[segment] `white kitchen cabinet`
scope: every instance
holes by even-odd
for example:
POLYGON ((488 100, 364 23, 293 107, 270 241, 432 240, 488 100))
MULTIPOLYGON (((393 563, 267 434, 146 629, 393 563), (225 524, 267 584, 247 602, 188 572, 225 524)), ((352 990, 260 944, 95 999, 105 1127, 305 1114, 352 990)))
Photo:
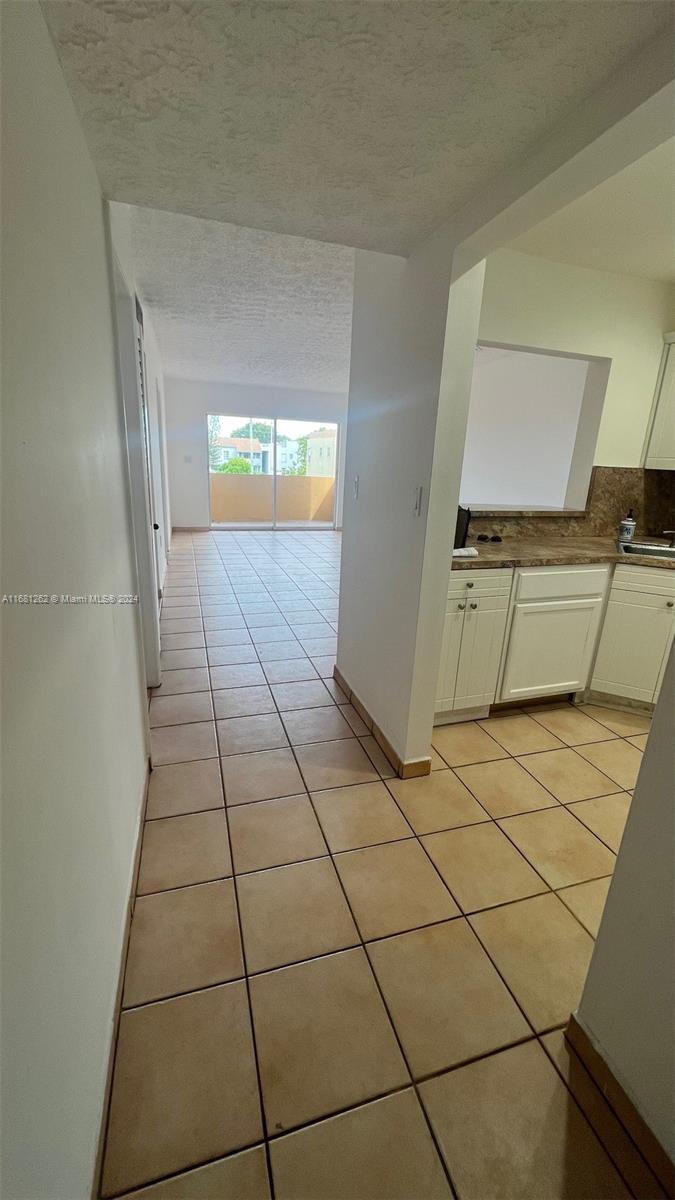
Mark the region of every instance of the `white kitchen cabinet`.
MULTIPOLYGON (((651 425, 649 430, 645 455, 645 464, 646 468, 665 469, 675 469, 675 341, 666 341, 664 348, 651 425)), ((667 335, 668 338, 675 338, 675 335, 667 335)))
POLYGON ((448 589, 445 621, 435 706, 437 718, 442 721, 442 715, 469 709, 487 708, 494 700, 508 607, 512 569, 459 570, 451 574, 448 589))
POLYGON ((675 627, 675 572, 667 569, 620 566, 616 568, 590 687, 595 691, 641 701, 656 702, 675 627))
POLYGON ((602 565, 585 566, 525 568, 516 570, 515 575, 499 692, 500 702, 522 700, 542 695, 564 694, 584 689, 588 684, 600 625, 610 567, 602 565))

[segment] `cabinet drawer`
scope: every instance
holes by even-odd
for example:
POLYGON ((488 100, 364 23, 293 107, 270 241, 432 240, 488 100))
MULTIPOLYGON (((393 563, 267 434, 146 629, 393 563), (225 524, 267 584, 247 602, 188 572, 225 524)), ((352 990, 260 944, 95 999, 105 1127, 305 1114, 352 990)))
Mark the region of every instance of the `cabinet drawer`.
POLYGON ((520 568, 516 570, 514 596, 517 601, 531 601, 562 599, 586 596, 603 596, 606 589, 609 575, 609 565, 590 565, 588 566, 529 568, 520 568))
POLYGON ((675 598, 675 570, 667 568, 632 566, 620 564, 615 567, 612 589, 619 588, 625 591, 632 592, 646 593, 675 598))
POLYGON ((471 592, 483 595, 490 594, 503 594, 507 596, 510 592, 513 573, 513 568, 498 568, 494 569, 458 570, 451 570, 448 585, 448 596, 462 596, 471 592))

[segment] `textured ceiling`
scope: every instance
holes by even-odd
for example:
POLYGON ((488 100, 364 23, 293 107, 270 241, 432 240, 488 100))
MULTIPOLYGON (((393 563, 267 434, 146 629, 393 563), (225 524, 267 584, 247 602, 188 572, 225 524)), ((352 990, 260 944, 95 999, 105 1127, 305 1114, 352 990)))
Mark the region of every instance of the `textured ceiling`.
POLYGON ((349 377, 354 251, 347 248, 144 208, 128 209, 137 289, 150 312, 166 374, 182 377, 347 393, 349 377))
POLYGON ((326 0, 43 0, 43 6, 107 197, 136 204, 351 245, 403 253, 541 140, 548 130, 674 17, 668 0, 326 0))
POLYGON ((675 139, 671 139, 511 243, 510 248, 558 261, 675 283, 675 139))

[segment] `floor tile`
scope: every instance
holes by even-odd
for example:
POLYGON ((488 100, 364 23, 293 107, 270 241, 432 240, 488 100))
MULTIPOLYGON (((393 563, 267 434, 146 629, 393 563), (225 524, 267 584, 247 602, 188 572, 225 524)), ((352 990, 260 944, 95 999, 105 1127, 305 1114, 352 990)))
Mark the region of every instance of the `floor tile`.
POLYGON ((546 885, 510 841, 493 823, 489 822, 429 835, 422 838, 422 842, 463 911, 470 912, 525 898, 546 891, 546 885))
POLYGON ((160 667, 162 671, 168 671, 172 669, 179 669, 205 667, 207 663, 206 650, 201 647, 196 649, 168 650, 160 652, 160 667))
POLYGON ((236 665, 259 662, 255 647, 251 643, 247 645, 237 645, 209 647, 207 651, 209 667, 228 665, 236 665))
POLYGON ((337 651, 337 637, 329 636, 331 637, 303 639, 301 643, 306 653, 309 657, 333 656, 337 651))
POLYGON ((642 760, 642 752, 619 738, 612 741, 577 747, 577 752, 585 759, 623 789, 634 789, 642 760))
POLYGON ((323 656, 314 656, 309 659, 319 675, 323 678, 332 678, 335 665, 335 655, 325 655, 323 656))
POLYGON ((224 757, 221 761, 227 806, 243 804, 284 796, 298 795, 306 790, 292 751, 289 748, 224 757))
POLYGON ((649 736, 648 732, 627 737, 628 742, 642 752, 646 749, 647 743, 649 736))
POLYGON ((614 868, 615 856, 561 805, 553 809, 511 817, 500 821, 499 826, 550 886, 555 889, 610 874, 614 868))
POLYGON ((500 973, 536 1030, 543 1031, 565 1023, 578 1005, 593 947, 593 941, 555 894, 546 894, 474 914, 469 920, 500 973))
POLYGON ((529 712, 532 718, 566 744, 571 746, 610 739, 616 735, 572 704, 566 703, 561 705, 551 706, 537 706, 529 712))
POLYGON ((613 708, 598 705, 588 704, 580 706, 580 710, 605 726, 616 734, 623 737, 643 733, 649 733, 651 726, 651 717, 634 710, 613 708))
POLYGON ((566 803, 612 793, 618 790, 616 783, 589 764, 574 748, 527 755, 517 761, 529 772, 562 803, 566 803))
POLYGON ((311 804, 306 794, 236 806, 230 809, 228 817, 235 873, 254 871, 326 855, 327 848, 311 804))
POLYGON ((332 706, 333 701, 328 690, 322 681, 316 678, 314 679, 276 684, 272 686, 272 691, 276 704, 281 712, 297 709, 303 710, 315 707, 332 706))
POLYGON ((273 625, 262 626, 251 630, 251 635, 252 639, 257 646, 271 643, 282 642, 287 642, 292 639, 293 634, 288 625, 285 623, 281 625, 273 625))
POLYGON ((457 775, 476 797, 491 816, 497 818, 534 810, 558 806, 557 800, 515 760, 508 759, 457 768, 457 775))
POLYGON ((510 755, 523 755, 534 752, 560 748, 562 744, 558 738, 525 713, 514 715, 497 716, 479 722, 480 727, 497 741, 510 755))
POLYGON ((166 633, 168 634, 194 632, 202 632, 202 623, 201 618, 197 618, 169 619, 160 618, 160 635, 166 633))
POLYGON ((643 1200, 666 1196, 630 1137, 566 1040, 563 1030, 557 1030, 545 1035, 541 1040, 546 1052, 589 1121, 600 1141, 609 1154, 635 1195, 643 1200))
POLYGON ((167 597, 163 603, 162 608, 162 615, 174 619, 184 619, 201 618, 201 610, 199 604, 194 604, 189 602, 186 604, 182 604, 183 597, 167 597))
POLYGON ((330 707, 317 707, 284 712, 283 719, 285 730, 292 745, 299 745, 336 740, 354 737, 354 732, 342 715, 339 707, 331 703, 330 707))
POLYGON ((149 710, 150 727, 155 727, 185 723, 209 721, 213 720, 213 713, 210 694, 206 692, 196 692, 163 697, 158 696, 151 699, 149 710))
POLYGON ((368 953, 414 1078, 419 1078, 448 1068, 473 1057, 488 1053, 530 1035, 530 1028, 467 922, 463 920, 454 920, 368 944, 368 953))
POLYGON ((204 635, 201 631, 197 632, 187 632, 171 634, 160 630, 161 650, 171 650, 192 649, 204 647, 205 643, 204 635))
POLYGON ((276 708, 269 688, 265 685, 259 685, 250 687, 230 688, 214 692, 213 699, 216 719, 250 716, 275 712, 276 708))
POLYGON ((167 726, 151 729, 150 737, 151 759, 153 767, 169 764, 211 758, 217 756, 217 749, 214 723, 210 721, 167 726))
POLYGON ((562 889, 556 893, 562 901, 595 939, 597 934, 611 880, 611 876, 578 884, 562 889))
POLYGON ((153 768, 150 776, 146 814, 146 820, 223 807, 224 802, 220 773, 220 765, 218 759, 206 759, 185 763, 173 764, 153 768))
POLYGON ((232 875, 225 815, 221 809, 149 821, 145 824, 138 882, 138 894, 145 894, 212 880, 232 875))
POLYGON ((631 803, 631 796, 626 793, 618 793, 610 796, 596 798, 569 805, 569 812, 579 820, 609 847, 614 853, 618 852, 631 803))
POLYGON ((467 1200, 487 1200, 491 1198, 527 1200, 618 1200, 630 1194, 542 1048, 532 1040, 423 1083, 419 1089, 459 1196, 467 1200))
POLYGON ((452 1194, 417 1098, 410 1088, 276 1139, 271 1143, 270 1152, 277 1200, 388 1200, 410 1200, 414 1196, 427 1200, 451 1200, 452 1194))
POLYGON ((396 777, 396 772, 379 745, 373 735, 369 734, 359 738, 360 743, 381 778, 388 779, 396 777))
POLYGON ((231 879, 138 897, 134 907, 125 977, 123 1005, 127 1007, 202 988, 241 977, 244 973, 234 889, 231 879))
POLYGON ((420 845, 413 839, 348 852, 336 856, 335 863, 363 938, 367 940, 385 936, 456 916, 459 910, 420 845))
POLYGON ((218 666, 210 668, 211 684, 214 690, 246 687, 266 684, 265 676, 260 663, 247 663, 218 666))
POLYGON ((288 740, 279 716, 275 713, 262 715, 239 717, 235 717, 217 721, 218 740, 222 756, 277 749, 288 745, 288 740))
POLYGON ((247 967, 248 972, 265 971, 291 963, 345 949, 358 943, 359 937, 341 888, 335 869, 328 857, 240 876, 238 880, 238 894, 247 967))
POLYGON ((265 662, 264 667, 265 674, 270 685, 279 683, 312 680, 318 680, 318 673, 307 657, 297 659, 287 659, 274 662, 265 662))
POLYGON ((338 852, 411 837, 412 831, 382 782, 351 786, 313 793, 312 800, 331 851, 338 852))
POLYGON ((464 723, 436 726, 433 731, 432 744, 449 767, 504 758, 508 757, 506 751, 473 721, 464 723))
POLYGON ((132 1193, 127 1193, 124 1200, 215 1200, 269 1200, 270 1194, 266 1158, 264 1146, 258 1146, 165 1180, 132 1193))
POLYGON ((423 777, 406 780, 395 778, 389 780, 387 785, 405 814, 417 835, 488 820, 488 815, 452 770, 445 768, 423 777))
POLYGON ((432 746, 430 751, 431 765, 431 770, 433 771, 445 769, 447 765, 435 749, 432 746))
POLYGON ((251 641, 242 619, 241 625, 234 628, 216 630, 207 632, 206 637, 206 642, 209 648, 213 647, 250 645, 251 641))
POLYGON ((370 731, 368 727, 354 707, 350 704, 344 704, 340 706, 340 711, 345 720, 348 722, 354 735, 360 737, 364 737, 368 736, 370 731))
POLYGON ((265 664, 275 661, 286 661, 290 659, 303 659, 305 656, 305 652, 299 642, 295 641, 286 640, 282 641, 264 644, 257 647, 259 657, 261 662, 265 664))
POLYGON ((112 1092, 109 1127, 103 1175, 103 1196, 110 1196, 261 1140, 262 1130, 253 1048, 245 983, 234 982, 129 1011, 121 1016, 112 1092))
POLYGON ((354 949, 251 978, 250 989, 264 1103, 269 1129, 276 1133, 381 1095, 410 1081, 408 1073, 363 949, 354 949))
POLYGON ((323 680, 325 686, 336 704, 342 705, 348 703, 348 697, 342 690, 334 678, 323 680))
POLYGON ((354 784, 377 781, 379 777, 363 749, 355 738, 318 743, 297 747, 296 756, 309 791, 316 791, 354 784))
POLYGON ((152 697, 156 697, 201 691, 209 691, 209 671, 205 668, 195 668, 165 671, 162 675, 162 682, 160 686, 151 690, 152 697))

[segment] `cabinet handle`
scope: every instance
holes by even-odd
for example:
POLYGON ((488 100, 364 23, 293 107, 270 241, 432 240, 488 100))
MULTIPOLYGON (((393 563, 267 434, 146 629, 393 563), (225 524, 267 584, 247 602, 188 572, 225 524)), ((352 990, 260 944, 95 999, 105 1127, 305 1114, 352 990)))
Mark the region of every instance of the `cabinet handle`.
POLYGON ((474 610, 478 608, 478 604, 477 602, 473 602, 470 604, 470 608, 473 610, 474 610))
POLYGON ((671 600, 668 600, 666 605, 668 608, 672 608, 674 606, 675 602, 671 600))
POLYGON ((459 610, 465 610, 467 604, 459 602, 457 607, 458 607, 459 610))

